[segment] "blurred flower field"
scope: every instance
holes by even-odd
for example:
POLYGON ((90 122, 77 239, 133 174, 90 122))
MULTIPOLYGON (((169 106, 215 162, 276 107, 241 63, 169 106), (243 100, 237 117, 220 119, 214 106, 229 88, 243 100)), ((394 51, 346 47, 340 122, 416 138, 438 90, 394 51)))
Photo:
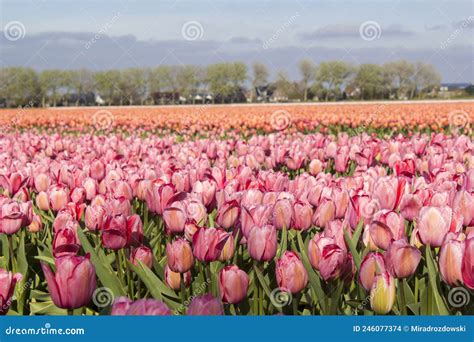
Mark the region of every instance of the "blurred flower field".
POLYGON ((438 315, 474 314, 474 161, 472 133, 474 102, 251 106, 122 107, 0 110, 0 310, 0 314, 19 315, 276 315, 438 315))

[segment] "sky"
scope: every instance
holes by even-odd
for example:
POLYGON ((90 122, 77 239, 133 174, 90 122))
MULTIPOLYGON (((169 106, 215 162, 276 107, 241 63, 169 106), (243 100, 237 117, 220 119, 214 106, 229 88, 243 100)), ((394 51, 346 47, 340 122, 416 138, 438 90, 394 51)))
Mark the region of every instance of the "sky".
POLYGON ((272 71, 285 70, 291 77, 296 78, 298 61, 311 58, 315 63, 331 59, 340 59, 355 65, 366 63, 382 63, 398 59, 419 60, 433 64, 440 71, 444 82, 474 82, 474 0, 441 0, 419 1, 399 0, 319 1, 297 0, 186 0, 107 0, 0 0, 0 66, 27 66, 39 70, 59 68, 101 70, 114 68, 143 67, 162 65, 191 64, 205 65, 225 61, 242 61, 248 64, 258 61, 265 63, 272 71))

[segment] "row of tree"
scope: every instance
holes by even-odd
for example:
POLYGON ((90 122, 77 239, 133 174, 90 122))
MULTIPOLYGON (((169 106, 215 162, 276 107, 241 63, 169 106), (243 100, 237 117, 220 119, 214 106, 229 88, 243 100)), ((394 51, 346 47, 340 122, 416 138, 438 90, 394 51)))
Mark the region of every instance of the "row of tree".
POLYGON ((247 98, 255 101, 257 97, 256 88, 264 87, 272 90, 273 97, 282 100, 295 100, 306 101, 311 100, 330 101, 348 97, 362 100, 424 97, 437 89, 441 80, 440 76, 433 66, 422 62, 411 63, 404 60, 389 62, 383 65, 369 64, 354 66, 341 61, 331 61, 323 62, 318 65, 309 60, 302 60, 299 64, 299 80, 291 80, 285 71, 279 71, 271 81, 269 69, 262 63, 254 63, 249 70, 246 64, 240 62, 212 64, 206 67, 192 65, 178 66, 160 66, 153 68, 134 68, 119 70, 93 71, 87 70, 46 70, 38 72, 30 68, 12 67, 0 69, 0 99, 6 106, 50 106, 65 105, 64 99, 71 98, 72 93, 76 95, 91 93, 99 94, 106 105, 133 105, 153 103, 153 94, 171 93, 194 102, 197 94, 212 94, 211 98, 223 101, 237 92, 245 92, 247 98))

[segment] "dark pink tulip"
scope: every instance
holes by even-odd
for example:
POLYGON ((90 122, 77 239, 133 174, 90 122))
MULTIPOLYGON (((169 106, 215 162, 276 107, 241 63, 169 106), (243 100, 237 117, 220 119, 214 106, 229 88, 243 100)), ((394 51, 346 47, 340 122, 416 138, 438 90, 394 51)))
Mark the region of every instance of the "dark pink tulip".
POLYGON ((395 162, 394 168, 395 170, 395 174, 398 176, 414 177, 416 170, 415 161, 412 159, 405 159, 407 160, 399 161, 395 162))
POLYGON ((193 267, 194 261, 193 252, 188 242, 183 238, 178 238, 171 243, 167 243, 166 250, 167 259, 168 265, 173 272, 184 273, 188 271, 193 267))
POLYGON ((420 209, 423 207, 423 203, 421 197, 417 194, 404 194, 401 200, 400 207, 400 212, 403 218, 407 219, 405 220, 411 221, 416 218, 419 214, 420 209))
POLYGON ((453 216, 451 207, 423 207, 420 211, 417 227, 422 243, 431 245, 433 247, 440 247, 442 244, 446 235, 450 230, 451 221, 453 216))
POLYGON ((181 203, 173 203, 173 205, 165 209, 163 213, 163 217, 168 234, 178 234, 183 232, 186 224, 187 216, 185 209, 181 203))
POLYGON ((421 252, 416 248, 412 246, 407 242, 406 238, 403 238, 392 242, 389 246, 385 254, 385 263, 387 269, 393 277, 398 278, 405 278, 409 277, 414 274, 416 270, 421 259, 421 252))
POLYGON ((124 215, 118 215, 116 216, 109 216, 106 218, 102 232, 101 240, 104 247, 109 248, 115 250, 121 249, 127 245, 127 238, 128 234, 127 227, 127 221, 124 215))
POLYGON ((214 228, 207 228, 203 227, 196 232, 193 237, 193 253, 196 258, 197 259, 203 262, 207 262, 214 261, 218 260, 222 252, 227 241, 232 235, 222 230, 214 228))
POLYGON ((221 227, 225 229, 233 228, 239 218, 240 208, 237 201, 233 200, 225 203, 222 208, 219 208, 218 213, 216 220, 217 224, 221 227))
POLYGON ((451 286, 456 286, 462 283, 462 261, 465 249, 465 242, 461 240, 460 233, 448 233, 445 238, 440 250, 439 259, 439 268, 442 278, 445 282, 451 286))
POLYGON ((371 252, 366 255, 361 263, 359 273, 359 280, 363 287, 368 291, 372 288, 374 281, 375 277, 385 272, 386 271, 384 258, 382 254, 377 252, 371 252))
POLYGON ((22 209, 20 205, 17 201, 8 199, 1 205, 0 220, 0 232, 5 234, 10 235, 14 234, 18 232, 22 226, 24 218, 24 213, 23 215, 22 209))
POLYGON ((168 265, 166 265, 164 272, 164 279, 168 287, 169 287, 174 290, 180 290, 181 286, 181 282, 183 279, 185 287, 189 287, 189 286, 191 282, 191 273, 190 271, 183 273, 182 274, 182 278, 181 280, 181 275, 180 273, 176 272, 174 272, 170 269, 168 265))
POLYGON ((54 257, 61 257, 67 255, 76 255, 80 249, 81 246, 80 241, 77 235, 77 227, 72 223, 55 232, 54 236, 53 245, 53 253, 54 257))
POLYGON ((311 206, 307 203, 301 202, 296 202, 294 206, 294 219, 293 228, 297 230, 305 230, 309 228, 311 226, 312 220, 313 211, 311 206))
POLYGON ((224 313, 222 302, 216 298, 211 295, 213 294, 206 294, 206 295, 194 297, 187 309, 186 314, 189 315, 212 316, 217 315, 223 315, 224 313))
POLYGON ((281 258, 277 260, 276 267, 276 275, 278 286, 283 290, 291 292, 293 294, 299 293, 301 291, 305 288, 308 282, 308 276, 307 272, 302 263, 299 257, 295 252, 285 251, 281 258))
POLYGON ((121 316, 126 315, 127 310, 129 309, 130 305, 133 301, 131 300, 127 297, 119 297, 117 298, 116 298, 112 306, 110 315, 115 316, 121 316))
POLYGON ((401 239, 404 235, 405 228, 403 219, 400 215, 393 211, 388 211, 384 210, 377 213, 374 217, 374 219, 369 228, 370 236, 375 245, 379 248, 386 250, 391 242, 395 240, 401 239))
POLYGON ((54 275, 47 263, 41 262, 41 265, 48 284, 48 288, 53 302, 57 307, 65 309, 74 309, 82 307, 86 305, 91 301, 93 293, 96 288, 96 278, 95 269, 89 258, 89 253, 85 257, 79 256, 66 256, 55 259, 56 272, 54 275))
POLYGON ((286 198, 276 200, 273 210, 273 224, 276 228, 280 230, 284 228, 289 229, 291 228, 293 216, 294 216, 293 210, 293 206, 290 200, 286 198))
POLYGON ((472 290, 474 287, 474 237, 469 237, 465 242, 465 248, 463 257, 462 262, 462 278, 465 286, 472 290))
POLYGON ((145 246, 140 246, 140 247, 133 249, 132 254, 131 252, 130 259, 131 263, 137 266, 139 265, 138 261, 139 261, 149 268, 151 268, 153 263, 153 255, 151 249, 145 246))
POLYGON ((8 311, 10 307, 12 301, 12 297, 14 292, 15 286, 17 282, 21 281, 22 275, 19 273, 14 274, 4 269, 0 268, 0 315, 5 315, 8 311))
POLYGON ((270 225, 266 225, 262 227, 255 226, 250 232, 247 242, 247 248, 251 257, 255 260, 260 261, 270 261, 275 257, 278 245, 276 229, 270 225))
POLYGON ((143 240, 144 235, 143 228, 143 224, 139 215, 135 214, 130 216, 127 219, 127 246, 140 246, 143 240))
POLYGON ((235 265, 228 265, 221 270, 219 274, 219 286, 221 298, 223 302, 228 303, 235 304, 240 302, 247 297, 247 291, 249 283, 249 277, 244 271, 240 269, 235 265))
POLYGON ((129 315, 134 316, 132 315, 145 316, 158 316, 171 315, 172 311, 168 307, 166 304, 158 300, 152 299, 139 299, 130 304, 130 305, 127 311, 126 311, 125 315, 129 315))

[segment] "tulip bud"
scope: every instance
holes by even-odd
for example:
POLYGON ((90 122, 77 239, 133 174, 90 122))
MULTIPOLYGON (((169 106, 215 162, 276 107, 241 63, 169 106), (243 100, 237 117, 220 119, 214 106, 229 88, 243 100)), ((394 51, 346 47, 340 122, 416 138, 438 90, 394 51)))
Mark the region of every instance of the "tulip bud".
POLYGON ((360 267, 359 276, 359 280, 362 285, 367 291, 371 290, 374 283, 374 280, 377 276, 386 272, 385 263, 382 254, 377 252, 371 252, 366 255, 361 263, 360 267))
POLYGON ((188 306, 186 314, 189 315, 201 315, 205 316, 218 315, 223 315, 224 311, 222 303, 216 298, 211 295, 213 294, 205 294, 207 295, 199 296, 195 297, 188 306))
POLYGON ((34 177, 34 182, 35 188, 37 192, 46 192, 49 187, 51 182, 51 178, 47 175, 44 173, 40 173, 34 177))
POLYGON ((0 214, 0 232, 8 235, 12 235, 18 232, 22 226, 23 220, 23 214, 22 209, 19 203, 14 200, 8 199, 2 204, 0 214))
POLYGON ((48 288, 53 302, 57 307, 65 309, 75 309, 86 305, 89 303, 96 288, 96 279, 95 268, 89 259, 89 253, 85 257, 79 256, 65 256, 55 259, 56 271, 54 275, 47 263, 41 262, 42 269, 48 284, 48 288))
POLYGON ((250 232, 247 242, 247 248, 251 257, 255 260, 260 261, 270 261, 275 257, 278 245, 277 238, 276 230, 272 225, 266 225, 262 227, 254 227, 250 232))
POLYGON ((308 282, 308 275, 299 257, 295 252, 285 251, 281 258, 277 260, 276 267, 276 276, 278 285, 281 290, 286 290, 294 294, 298 293, 303 290, 306 286, 308 282))
POLYGON ((100 160, 95 160, 91 163, 89 172, 91 177, 92 178, 98 181, 101 181, 105 176, 105 167, 104 163, 100 160))
POLYGON ((88 229, 92 231, 96 231, 99 229, 101 229, 104 222, 105 214, 106 212, 104 206, 100 205, 91 205, 86 207, 84 222, 85 220, 85 225, 88 229))
POLYGON ((189 286, 191 282, 191 273, 190 271, 183 273, 174 272, 170 269, 168 265, 166 265, 164 273, 165 281, 168 286, 175 291, 180 290, 181 286, 181 277, 183 277, 185 287, 189 286))
POLYGON ((167 243, 166 252, 168 264, 169 267, 173 272, 184 273, 190 270, 194 264, 194 260, 193 253, 191 247, 187 241, 183 238, 179 238, 170 243, 167 243))
POLYGON ((139 316, 158 316, 171 315, 172 311, 168 307, 166 304, 158 300, 152 299, 139 299, 132 303, 131 303, 127 311, 126 310, 126 315, 139 316))
POLYGON ((403 218, 395 212, 391 211, 379 211, 374 217, 369 229, 371 239, 377 247, 386 250, 390 244, 394 240, 398 240, 404 236, 404 231, 405 227, 403 218))
POLYGON ((225 229, 229 229, 234 226, 238 218, 240 210, 237 201, 234 200, 227 203, 221 208, 219 209, 216 221, 219 226, 225 229))
POLYGON ((107 217, 102 230, 102 234, 101 238, 103 246, 114 250, 118 250, 126 246, 127 242, 127 221, 124 215, 118 215, 116 216, 111 216, 107 217))
POLYGON ((226 231, 219 230, 219 239, 226 239, 219 256, 218 260, 222 262, 228 261, 232 259, 234 255, 235 243, 235 241, 234 236, 230 233, 224 232, 226 231))
POLYGON ((4 269, 0 268, 0 316, 5 315, 8 311, 10 307, 12 301, 12 297, 14 292, 16 283, 22 280, 22 275, 19 273, 14 274, 4 269))
POLYGON ((197 259, 203 262, 207 262, 214 261, 218 260, 223 250, 227 240, 231 238, 231 233, 228 233, 221 229, 211 228, 207 228, 203 227, 196 232, 193 237, 193 253, 196 258, 197 259))
POLYGON ((139 247, 134 249, 130 255, 130 259, 131 263, 137 266, 139 265, 138 261, 139 261, 149 268, 151 268, 153 263, 153 255, 151 249, 145 246, 141 246, 139 247))
POLYGON ((346 266, 347 260, 347 251, 336 243, 335 239, 332 237, 327 237, 316 234, 310 241, 308 248, 308 254, 310 262, 315 269, 319 270, 322 278, 326 281, 328 281, 339 277, 346 266))
POLYGON ((391 275, 387 272, 385 272, 375 277, 373 285, 370 294, 370 300, 371 306, 375 313, 380 314, 386 314, 390 312, 394 304, 396 295, 395 281, 391 275))
POLYGON ((294 217, 293 211, 293 207, 290 200, 286 198, 284 198, 276 201, 273 211, 273 223, 276 229, 280 230, 284 228, 289 229, 291 228, 292 221, 293 215, 294 217))
POLYGON ((168 233, 173 234, 178 234, 183 232, 184 230, 187 217, 186 213, 181 203, 177 203, 173 203, 173 206, 168 208, 164 210, 163 215, 163 219, 165 223, 166 227, 168 233))
POLYGON ((249 277, 244 271, 240 269, 235 265, 230 265, 225 267, 220 271, 219 276, 219 286, 221 298, 223 302, 234 304, 241 302, 247 295, 247 291, 249 283, 249 277))
POLYGON ((297 202, 294 206, 294 222, 293 227, 297 230, 304 230, 308 229, 311 225, 312 218, 313 212, 311 205, 307 203, 297 202))
POLYGON ((58 211, 65 207, 68 202, 68 195, 66 191, 64 189, 60 188, 55 188, 50 192, 49 197, 51 209, 54 211, 58 211))
POLYGON ((50 209, 49 202, 49 197, 47 193, 45 192, 40 192, 36 197, 36 204, 39 209, 44 211, 48 211, 50 209))
POLYGON ((385 254, 385 262, 387 269, 393 277, 398 278, 405 278, 409 277, 414 274, 416 270, 421 259, 421 252, 416 248, 412 246, 407 242, 405 238, 403 238, 392 242, 389 246, 385 254))
POLYGON ((442 278, 445 282, 451 286, 456 286, 462 283, 462 259, 464 254, 465 246, 465 242, 460 240, 459 237, 460 234, 452 233, 448 233, 440 250, 439 259, 439 268, 442 278))
POLYGON ((42 218, 38 215, 34 214, 33 219, 29 226, 28 227, 29 232, 34 233, 36 233, 42 230, 43 226, 41 219, 42 218))
POLYGON ((452 217, 452 209, 449 207, 423 207, 420 212, 418 224, 417 228, 422 242, 430 245, 433 247, 439 247, 441 246, 446 235, 449 231, 452 217))

